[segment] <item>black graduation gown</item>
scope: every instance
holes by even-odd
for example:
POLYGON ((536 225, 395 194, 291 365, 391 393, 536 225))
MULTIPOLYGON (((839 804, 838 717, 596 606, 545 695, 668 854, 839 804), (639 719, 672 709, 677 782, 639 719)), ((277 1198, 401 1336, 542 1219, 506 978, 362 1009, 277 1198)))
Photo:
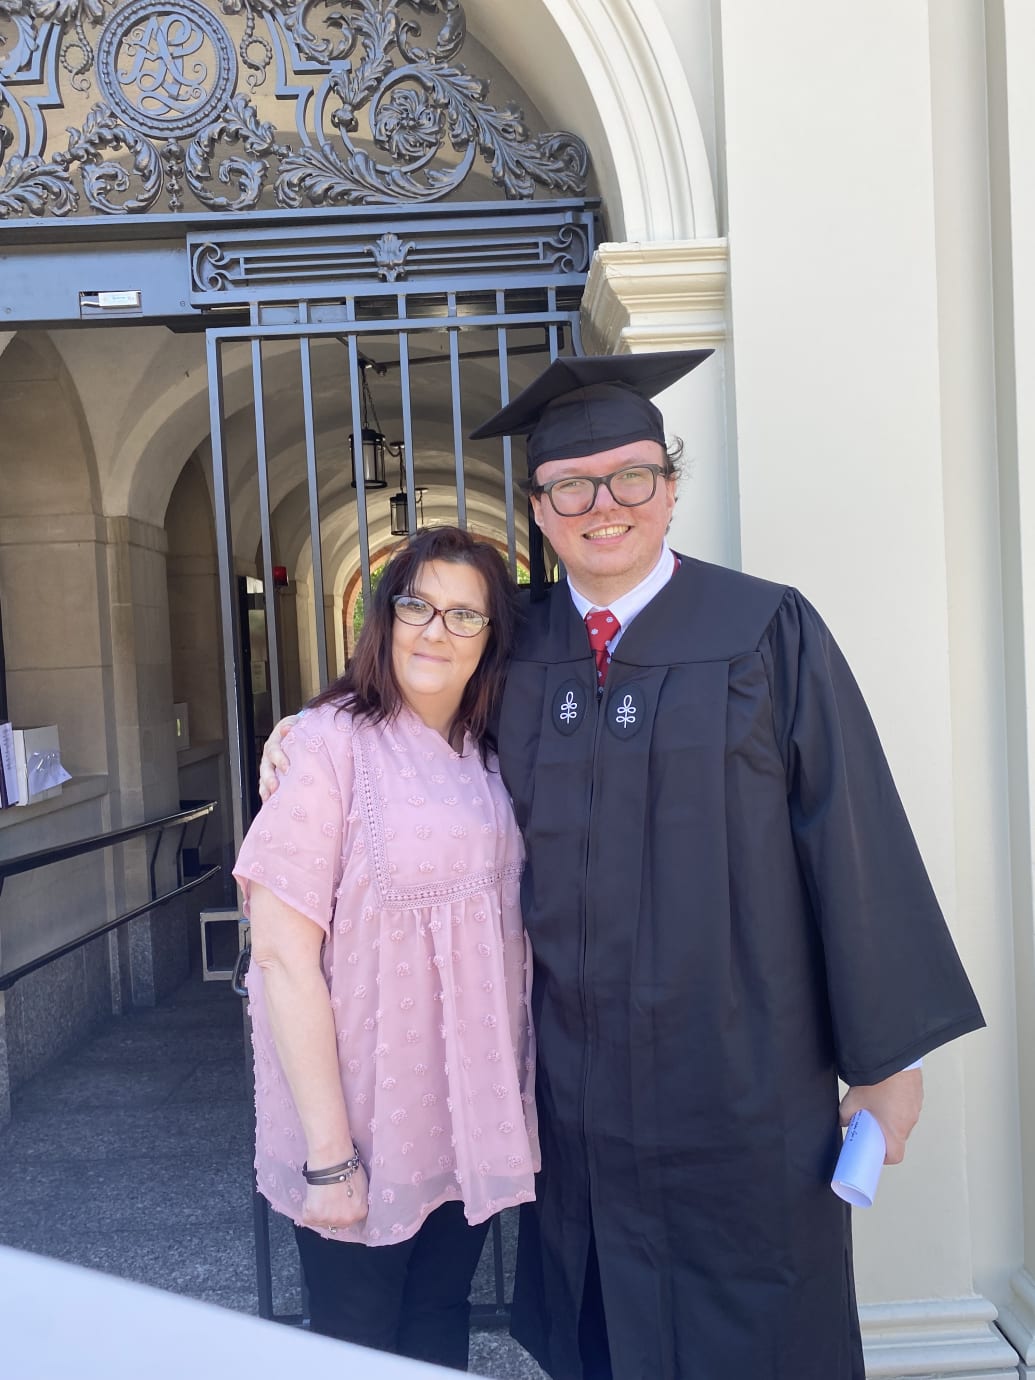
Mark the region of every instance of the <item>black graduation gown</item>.
POLYGON ((874 1083, 983 1021, 938 907, 861 694, 830 634, 811 606, 793 590, 684 557, 676 574, 622 635, 599 702, 586 632, 564 585, 531 606, 508 679, 500 721, 500 762, 528 849, 522 901, 535 956, 533 995, 543 1162, 535 1207, 523 1218, 512 1331, 556 1380, 580 1378, 577 1331, 591 1229, 595 1234, 615 1377, 628 1380, 863 1380, 852 1274, 849 1211, 828 1188, 839 1145, 837 1073, 849 1084, 874 1083))

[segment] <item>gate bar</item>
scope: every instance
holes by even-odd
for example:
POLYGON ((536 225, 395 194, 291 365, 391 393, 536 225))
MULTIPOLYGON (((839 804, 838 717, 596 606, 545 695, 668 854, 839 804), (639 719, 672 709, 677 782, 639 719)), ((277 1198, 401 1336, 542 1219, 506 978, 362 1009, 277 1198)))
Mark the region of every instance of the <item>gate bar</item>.
MULTIPOLYGON (((365 611, 370 609, 372 596, 370 569, 369 538, 362 437, 364 419, 361 401, 361 384, 366 381, 362 378, 356 334, 353 330, 348 335, 347 342, 351 396, 353 451, 352 464, 357 500, 357 524, 360 548, 360 561, 364 606, 365 611), (355 445, 359 437, 359 447, 355 445)), ((350 308, 354 309, 354 304, 350 298, 350 308)))
MULTIPOLYGON (((513 496, 512 436, 505 435, 502 439, 504 485, 508 556, 508 563, 512 577, 516 579, 517 565, 516 530, 513 496)), ((497 330, 498 363, 500 387, 500 408, 506 406, 510 400, 509 369, 507 349, 507 328, 502 326, 497 330)), ((503 315, 505 306, 505 293, 497 292, 496 299, 498 311, 503 315)), ((530 516, 529 527, 533 525, 530 516)))
MULTIPOLYGON (((410 381, 409 334, 401 331, 399 338, 401 406, 403 430, 404 459, 407 501, 407 526, 410 537, 414 536, 417 530, 416 513, 416 486, 414 464, 413 436, 410 381)), ((401 293, 397 300, 400 312, 405 316, 406 300, 401 293)))
MULTIPOLYGON (((224 398, 221 342, 212 331, 206 334, 213 482, 213 497, 220 590, 221 623, 231 790, 232 840, 227 843, 236 852, 244 839, 243 730, 241 707, 241 688, 242 652, 235 591, 229 487, 224 438, 224 398)), ((229 876, 232 868, 228 865, 224 875, 229 876)))
MULTIPOLYGON (((447 317, 400 317, 371 320, 358 320, 353 312, 346 320, 309 321, 307 309, 305 321, 265 323, 255 327, 241 326, 214 327, 207 334, 221 340, 250 341, 256 333, 271 339, 283 338, 296 339, 303 335, 310 339, 329 336, 334 337, 363 334, 386 336, 403 332, 413 333, 429 331, 441 333, 471 329, 497 329, 500 323, 498 314, 479 313, 464 317, 461 325, 447 317)), ((576 319, 572 312, 558 309, 549 311, 527 312, 507 314, 507 328, 532 327, 553 331, 555 338, 560 330, 566 327, 571 329, 575 339, 576 319)))
MULTIPOLYGON (((307 481, 309 502, 311 545, 319 675, 320 689, 326 688, 329 677, 323 571, 320 507, 312 384, 311 339, 308 333, 299 334, 297 326, 295 332, 299 339, 307 481)), ((299 303, 299 312, 302 323, 308 323, 308 303, 299 303)))
MULTIPOLYGON (((448 331, 453 430, 454 457, 457 495, 458 527, 467 530, 467 515, 463 447, 464 440, 461 413, 461 397, 459 367, 459 330, 455 326, 448 331)), ((447 294, 447 310, 449 317, 455 318, 457 314, 457 299, 455 293, 451 292, 447 294)))
POLYGON ((273 577, 273 560, 264 390, 261 340, 255 337, 251 344, 251 351, 257 475, 258 485, 264 591, 264 604, 267 651, 271 668, 270 681, 273 721, 277 722, 282 716, 279 640, 279 607, 273 577))

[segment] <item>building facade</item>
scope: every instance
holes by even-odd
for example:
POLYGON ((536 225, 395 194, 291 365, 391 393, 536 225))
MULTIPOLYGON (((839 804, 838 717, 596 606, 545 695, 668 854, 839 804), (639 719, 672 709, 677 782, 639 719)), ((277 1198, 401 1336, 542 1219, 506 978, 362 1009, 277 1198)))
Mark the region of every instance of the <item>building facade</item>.
MULTIPOLYGON (((849 7, 808 0, 431 0, 353 4, 353 36, 318 27, 319 6, 235 3, 79 6, 61 27, 15 1, 7 7, 0 173, 0 602, 9 715, 16 724, 58 723, 70 781, 59 799, 0 814, 4 857, 172 812, 181 799, 220 799, 222 836, 208 842, 226 857, 247 809, 232 786, 266 720, 310 694, 348 655, 357 604, 393 543, 388 497, 398 488, 409 522, 461 519, 497 540, 519 571, 530 559, 528 530, 504 452, 462 438, 559 348, 602 352, 714 346, 717 355, 661 399, 687 460, 671 538, 680 550, 802 587, 837 633, 870 704, 950 926, 988 1018, 988 1028, 925 1061, 926 1107, 904 1165, 884 1175, 876 1208, 856 1217, 856 1262, 871 1376, 1035 1377, 1035 913, 1031 819, 1035 786, 1035 402, 1024 382, 1035 359, 1035 11, 1026 0, 881 0, 849 7), (387 489, 355 473, 362 429, 384 436, 387 489), (194 95, 168 71, 191 60, 185 12, 214 85, 194 95), (182 44, 156 89, 152 23, 182 44), (221 600, 236 599, 241 647, 221 631, 221 600), (177 748, 173 704, 189 705, 190 746, 177 748)), ((4 1095, 111 1004, 152 1000, 184 970, 187 944, 146 918, 0 995, 0 1090, 4 1095)), ((148 857, 131 853, 10 880, 0 905, 0 974, 135 902, 148 857)))

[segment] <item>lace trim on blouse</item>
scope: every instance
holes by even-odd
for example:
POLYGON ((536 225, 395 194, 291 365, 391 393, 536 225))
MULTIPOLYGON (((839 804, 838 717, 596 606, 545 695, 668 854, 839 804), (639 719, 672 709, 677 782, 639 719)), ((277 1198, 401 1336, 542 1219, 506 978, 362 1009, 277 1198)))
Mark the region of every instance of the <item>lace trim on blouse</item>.
POLYGON ((372 729, 354 723, 352 741, 356 787, 362 810, 368 819, 375 878, 382 902, 389 907, 404 909, 432 904, 458 902, 479 895, 505 881, 519 881, 523 870, 521 862, 485 871, 459 881, 402 885, 394 884, 388 861, 381 795, 375 786, 370 765, 363 750, 363 739, 372 729))

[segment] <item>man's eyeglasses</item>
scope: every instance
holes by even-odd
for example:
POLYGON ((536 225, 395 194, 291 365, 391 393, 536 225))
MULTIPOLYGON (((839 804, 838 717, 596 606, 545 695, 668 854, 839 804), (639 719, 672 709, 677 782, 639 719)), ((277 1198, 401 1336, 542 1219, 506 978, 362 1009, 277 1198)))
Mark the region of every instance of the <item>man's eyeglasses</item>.
POLYGON ((605 476, 572 476, 555 479, 541 485, 532 485, 531 493, 538 495, 547 495, 555 512, 562 516, 578 516, 589 512, 594 506, 600 485, 605 486, 616 503, 625 507, 641 506, 655 497, 658 476, 667 476, 670 472, 668 466, 649 463, 624 468, 605 476))
POLYGON ((447 631, 458 637, 475 637, 491 622, 488 616, 478 611, 464 608, 439 609, 417 596, 401 594, 393 596, 391 600, 396 618, 403 623, 414 626, 426 626, 439 614, 447 631))

